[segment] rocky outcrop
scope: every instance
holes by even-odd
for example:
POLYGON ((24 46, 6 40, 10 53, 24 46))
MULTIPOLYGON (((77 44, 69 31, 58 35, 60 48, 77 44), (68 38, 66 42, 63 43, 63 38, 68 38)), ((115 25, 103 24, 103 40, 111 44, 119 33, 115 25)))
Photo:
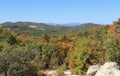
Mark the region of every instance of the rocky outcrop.
POLYGON ((97 72, 95 76, 120 76, 120 72, 118 64, 114 62, 106 62, 105 64, 101 66, 99 70, 97 72))
POLYGON ((97 64, 98 65, 93 65, 89 67, 87 72, 87 76, 94 76, 98 70, 99 70, 101 65, 97 64))

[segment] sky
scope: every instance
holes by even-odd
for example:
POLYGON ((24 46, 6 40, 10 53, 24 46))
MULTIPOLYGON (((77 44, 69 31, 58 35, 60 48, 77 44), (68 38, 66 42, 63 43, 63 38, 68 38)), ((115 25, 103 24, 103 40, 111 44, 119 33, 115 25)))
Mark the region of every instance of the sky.
POLYGON ((101 24, 111 24, 113 21, 118 19, 119 17, 120 19, 120 0, 0 0, 0 23, 11 21, 12 22, 23 21, 32 22, 55 23, 89 23, 89 22, 101 24))

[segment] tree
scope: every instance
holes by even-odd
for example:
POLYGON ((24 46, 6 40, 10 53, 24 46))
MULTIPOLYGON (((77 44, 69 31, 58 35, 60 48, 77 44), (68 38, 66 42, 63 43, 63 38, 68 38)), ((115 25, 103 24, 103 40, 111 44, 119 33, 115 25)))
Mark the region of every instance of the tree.
POLYGON ((113 25, 118 26, 120 26, 120 17, 118 20, 113 22, 113 25))
POLYGON ((25 66, 26 62, 33 60, 35 56, 32 48, 31 50, 30 47, 26 46, 25 47, 15 46, 10 45, 6 43, 5 43, 3 48, 1 52, 0 50, 0 67, 3 72, 5 75, 5 76, 9 76, 7 75, 12 76, 19 76, 19 74, 22 74, 26 69, 26 64, 25 66))
POLYGON ((48 36, 45 32, 44 34, 42 34, 41 38, 40 38, 42 42, 49 42, 50 36, 49 38, 49 34, 48 36))
MULTIPOLYGON (((118 38, 114 36, 110 37, 108 37, 104 42, 105 56, 106 61, 110 61, 117 62, 120 66, 120 59, 119 61, 120 57, 120 46, 119 48, 120 43, 119 36, 118 38)), ((118 35, 117 34, 117 36, 118 36, 118 35)))
POLYGON ((69 66, 72 72, 72 73, 79 74, 85 74, 89 66, 92 65, 105 61, 104 60, 103 56, 104 58, 104 51, 102 51, 101 43, 98 41, 87 38, 82 37, 80 38, 78 39, 80 40, 77 40, 74 51, 73 50, 70 54, 69 62, 69 66))
POLYGON ((9 35, 9 37, 7 37, 7 42, 12 45, 16 43, 17 43, 17 42, 16 38, 12 35, 9 35))

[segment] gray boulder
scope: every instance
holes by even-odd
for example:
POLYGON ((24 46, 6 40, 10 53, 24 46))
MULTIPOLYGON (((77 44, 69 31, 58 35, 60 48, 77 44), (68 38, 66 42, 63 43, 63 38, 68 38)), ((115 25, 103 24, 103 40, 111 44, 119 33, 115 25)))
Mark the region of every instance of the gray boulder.
POLYGON ((97 72, 95 76, 120 76, 120 72, 118 64, 114 62, 106 62, 105 64, 101 66, 99 70, 97 72))
POLYGON ((101 65, 97 64, 98 65, 93 65, 89 67, 87 72, 87 76, 94 76, 98 70, 99 70, 101 65))

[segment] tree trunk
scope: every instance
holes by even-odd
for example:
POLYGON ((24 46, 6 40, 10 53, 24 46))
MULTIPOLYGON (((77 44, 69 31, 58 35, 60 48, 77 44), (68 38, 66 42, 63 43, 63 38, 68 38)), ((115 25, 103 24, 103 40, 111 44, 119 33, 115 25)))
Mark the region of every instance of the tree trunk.
POLYGON ((5 71, 4 74, 4 76, 8 76, 7 73, 7 71, 5 71))

